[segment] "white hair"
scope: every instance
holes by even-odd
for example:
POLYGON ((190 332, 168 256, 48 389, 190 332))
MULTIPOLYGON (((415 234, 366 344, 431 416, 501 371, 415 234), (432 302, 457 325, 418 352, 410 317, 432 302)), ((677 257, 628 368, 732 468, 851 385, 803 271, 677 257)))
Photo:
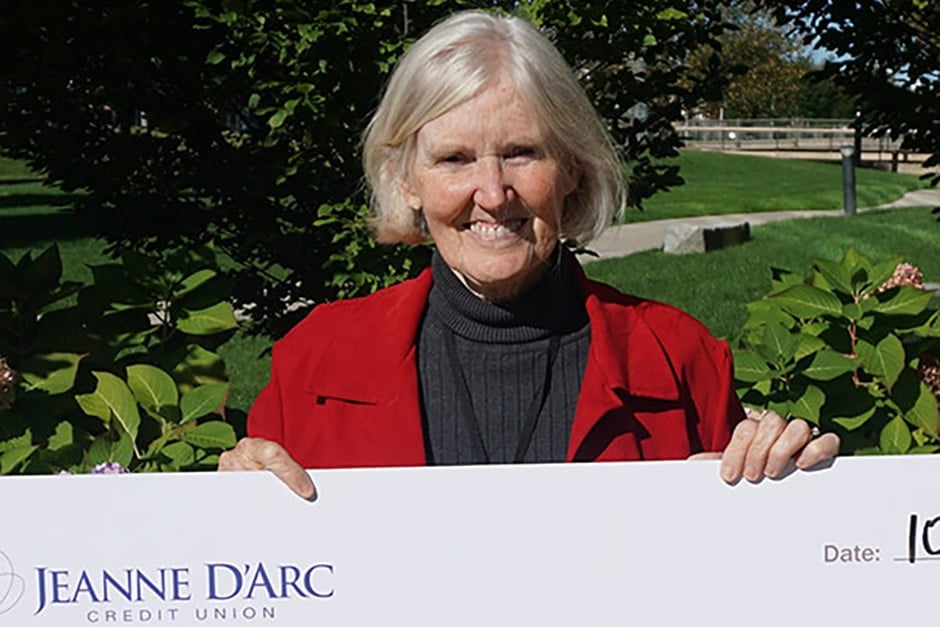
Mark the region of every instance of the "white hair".
POLYGON ((507 74, 539 123, 549 131, 549 149, 569 171, 580 172, 580 183, 565 200, 560 227, 562 237, 584 244, 600 234, 624 206, 626 191, 622 166, 605 127, 571 70, 553 44, 525 19, 466 10, 449 17, 414 43, 399 61, 389 81, 380 104, 368 126, 364 137, 363 158, 366 180, 371 189, 377 239, 386 243, 419 242, 427 239, 422 217, 405 202, 401 189, 415 158, 416 136, 423 125, 462 104, 507 74))

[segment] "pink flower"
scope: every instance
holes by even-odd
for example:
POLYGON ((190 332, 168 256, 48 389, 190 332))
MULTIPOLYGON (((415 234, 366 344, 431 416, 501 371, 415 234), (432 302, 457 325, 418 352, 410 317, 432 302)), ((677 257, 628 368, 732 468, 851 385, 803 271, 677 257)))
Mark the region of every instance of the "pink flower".
POLYGON ((924 289, 923 276, 922 272, 915 266, 909 263, 904 262, 897 265, 892 276, 876 290, 877 294, 899 286, 910 286, 919 289, 924 289))

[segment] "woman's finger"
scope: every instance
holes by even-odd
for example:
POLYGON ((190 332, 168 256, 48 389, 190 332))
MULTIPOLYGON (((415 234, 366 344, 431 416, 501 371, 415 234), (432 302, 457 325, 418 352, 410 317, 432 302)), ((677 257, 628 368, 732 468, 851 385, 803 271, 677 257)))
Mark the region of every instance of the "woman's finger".
POLYGON ((260 438, 244 438, 239 441, 234 449, 224 452, 220 457, 218 467, 221 471, 240 470, 267 470, 272 472, 294 492, 303 498, 311 501, 316 499, 316 488, 308 474, 290 455, 282 446, 275 442, 260 438))
POLYGON ((746 455, 751 442, 757 432, 758 424, 756 420, 747 419, 738 423, 733 432, 731 440, 723 452, 721 457, 720 474, 724 481, 731 483, 738 481, 743 474, 746 455))
POLYGON ((786 421, 773 411, 765 410, 759 414, 760 418, 757 430, 750 444, 746 455, 743 473, 744 477, 750 481, 756 481, 764 476, 771 450, 787 427, 786 421))
POLYGON ((808 423, 801 419, 795 419, 787 423, 785 428, 779 436, 771 449, 767 459, 764 474, 769 477, 774 478, 779 476, 784 472, 789 462, 812 440, 812 432, 808 423))
POLYGON ((819 464, 833 459, 838 453, 840 445, 840 440, 839 436, 833 433, 825 433, 807 444, 795 459, 795 463, 798 468, 802 470, 809 469, 819 464))

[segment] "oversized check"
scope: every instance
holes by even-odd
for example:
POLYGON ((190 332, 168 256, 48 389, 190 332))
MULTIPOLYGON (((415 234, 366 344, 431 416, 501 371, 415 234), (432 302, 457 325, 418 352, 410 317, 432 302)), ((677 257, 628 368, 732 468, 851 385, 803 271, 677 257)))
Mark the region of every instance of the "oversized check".
POLYGON ((313 504, 297 498, 268 473, 227 473, 19 478, 0 478, 0 627, 111 625, 445 626, 542 625, 884 625, 933 623, 940 570, 940 457, 840 459, 831 469, 754 484, 727 486, 718 477, 716 462, 687 462, 315 471, 319 497, 313 504))

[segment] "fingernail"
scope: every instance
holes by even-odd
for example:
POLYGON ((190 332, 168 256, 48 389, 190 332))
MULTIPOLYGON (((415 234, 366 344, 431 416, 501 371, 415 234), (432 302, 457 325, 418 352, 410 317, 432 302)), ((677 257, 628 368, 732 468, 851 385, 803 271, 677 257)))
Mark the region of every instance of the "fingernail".
POLYGON ((734 483, 738 478, 733 468, 730 467, 723 464, 720 468, 720 475, 723 480, 727 483, 734 483))

